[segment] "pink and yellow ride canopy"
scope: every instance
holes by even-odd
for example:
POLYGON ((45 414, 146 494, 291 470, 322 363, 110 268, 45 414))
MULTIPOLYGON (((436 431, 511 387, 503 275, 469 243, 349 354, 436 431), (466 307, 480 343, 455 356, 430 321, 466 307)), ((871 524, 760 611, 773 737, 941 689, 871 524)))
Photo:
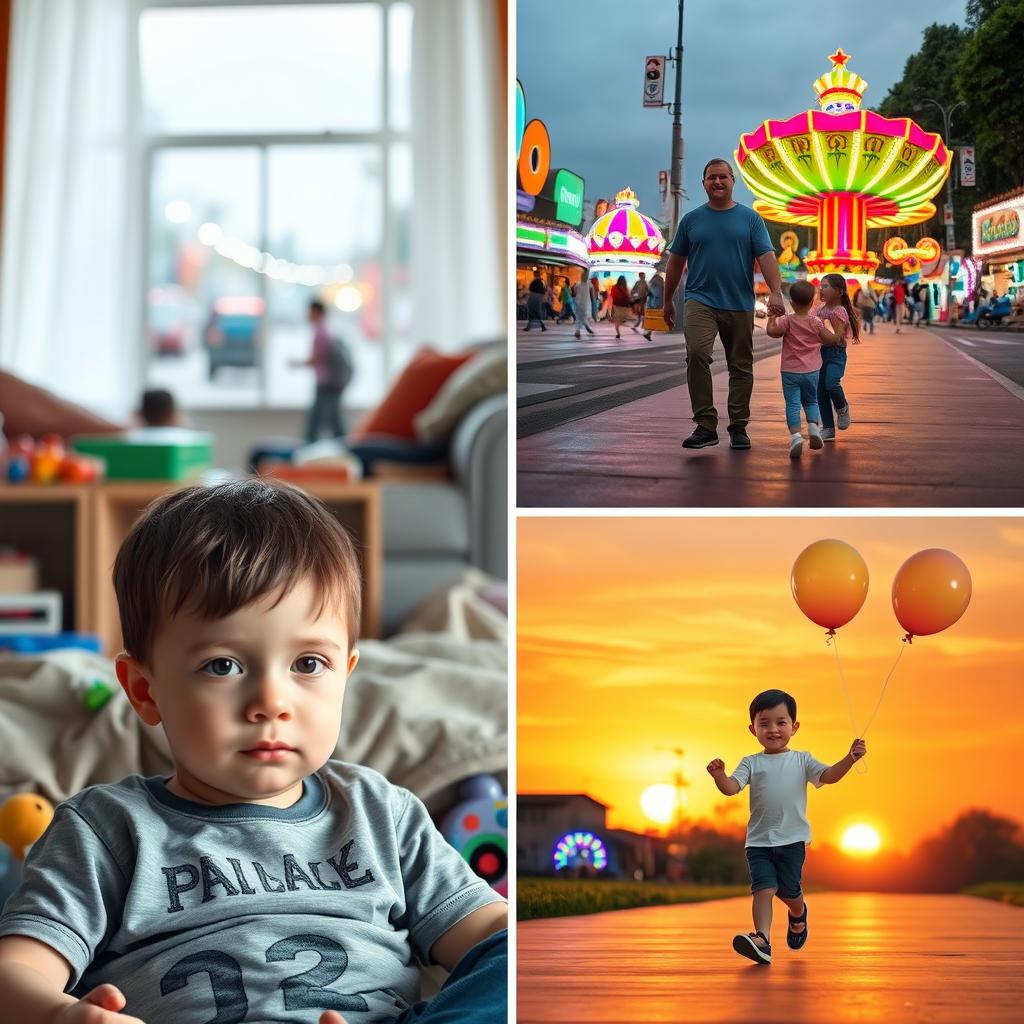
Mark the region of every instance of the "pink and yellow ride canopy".
POLYGON ((867 229, 912 224, 929 219, 936 211, 930 199, 941 189, 950 170, 952 156, 939 135, 923 131, 911 118, 889 118, 859 108, 868 83, 844 66, 850 57, 840 49, 829 57, 834 67, 814 83, 821 109, 804 111, 785 120, 767 120, 753 133, 743 134, 734 156, 745 183, 758 198, 753 208, 768 220, 818 227, 818 247, 807 256, 808 278, 816 283, 826 273, 840 273, 851 283, 871 280, 880 262, 875 253, 867 250, 867 229))
POLYGON ((651 219, 638 211, 639 203, 635 193, 627 187, 615 196, 616 209, 607 212, 595 221, 586 239, 591 265, 597 267, 603 264, 633 266, 634 270, 656 265, 665 245, 665 240, 657 226, 651 219))

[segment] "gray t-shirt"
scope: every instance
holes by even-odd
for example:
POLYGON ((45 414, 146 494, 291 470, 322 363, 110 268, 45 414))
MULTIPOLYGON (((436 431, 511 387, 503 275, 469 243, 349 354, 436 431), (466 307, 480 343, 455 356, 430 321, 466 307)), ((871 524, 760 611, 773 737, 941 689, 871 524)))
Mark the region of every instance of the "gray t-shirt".
POLYGON ((750 785, 750 812, 745 847, 770 847, 787 845, 798 841, 811 842, 811 830, 806 815, 806 789, 808 781, 818 788, 824 785, 819 778, 829 766, 806 751, 789 750, 778 754, 759 753, 743 757, 733 774, 742 789, 750 785))
POLYGON ((128 1000, 124 1012, 151 1023, 316 1024, 323 1009, 337 1009, 350 1024, 391 1021, 418 998, 420 979, 415 956, 427 963, 430 948, 444 932, 475 909, 501 899, 440 836, 419 799, 369 768, 331 761, 303 782, 303 797, 289 809, 247 804, 209 806, 178 798, 160 778, 129 777, 116 784, 91 786, 58 807, 53 822, 26 859, 24 880, 0 919, 0 934, 37 938, 64 956, 73 968, 68 990, 80 997, 102 982, 117 984, 128 1000))

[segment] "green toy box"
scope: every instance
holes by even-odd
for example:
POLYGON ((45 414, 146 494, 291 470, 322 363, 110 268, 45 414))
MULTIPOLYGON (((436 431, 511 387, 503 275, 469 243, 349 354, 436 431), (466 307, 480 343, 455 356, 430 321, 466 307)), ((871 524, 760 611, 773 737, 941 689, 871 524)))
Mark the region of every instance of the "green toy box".
POLYGON ((103 458, 106 462, 106 479, 111 480, 146 480, 181 481, 201 473, 213 464, 213 434, 178 428, 149 428, 119 434, 79 436, 72 439, 72 447, 75 451, 103 458))

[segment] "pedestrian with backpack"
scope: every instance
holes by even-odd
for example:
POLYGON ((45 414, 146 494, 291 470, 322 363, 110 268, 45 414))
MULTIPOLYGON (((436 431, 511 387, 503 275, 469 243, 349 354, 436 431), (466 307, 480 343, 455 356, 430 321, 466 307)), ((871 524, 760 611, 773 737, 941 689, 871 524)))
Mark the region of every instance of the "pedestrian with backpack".
POLYGON ((346 345, 340 338, 330 335, 327 328, 325 306, 321 301, 315 299, 310 301, 308 319, 313 328, 313 339, 311 352, 308 360, 295 360, 292 365, 313 367, 315 374, 315 391, 307 422, 306 441, 312 443, 319 439, 321 427, 326 427, 328 438, 341 437, 344 433, 341 411, 341 395, 353 376, 353 364, 346 345))

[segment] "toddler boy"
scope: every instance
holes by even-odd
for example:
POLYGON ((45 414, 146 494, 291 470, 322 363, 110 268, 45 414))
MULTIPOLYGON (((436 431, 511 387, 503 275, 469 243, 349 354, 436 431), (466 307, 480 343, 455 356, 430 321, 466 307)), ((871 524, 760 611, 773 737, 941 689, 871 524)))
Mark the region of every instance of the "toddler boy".
POLYGON ((148 725, 163 725, 175 763, 170 778, 131 776, 115 784, 91 786, 64 803, 27 859, 23 883, 0 920, 0 1018, 21 1024, 149 1024, 215 1021, 219 1024, 366 1024, 456 1019, 481 1024, 506 1021, 507 906, 443 840, 417 798, 366 767, 330 760, 338 738, 345 684, 359 657, 355 647, 361 605, 359 565, 349 536, 319 502, 289 486, 250 480, 211 487, 189 487, 155 501, 134 526, 118 553, 114 574, 125 650, 116 659, 117 676, 138 716, 148 725), (418 959, 453 972, 431 1004, 415 1003, 419 988, 418 959))
POLYGON ((763 752, 743 757, 732 776, 726 777, 722 759, 712 760, 707 767, 721 793, 734 796, 750 783, 750 812, 745 849, 752 884, 754 932, 734 936, 733 950, 760 964, 771 964, 772 896, 777 894, 789 909, 788 947, 799 950, 807 940, 807 905, 801 893, 801 874, 805 856, 805 845, 812 839, 806 815, 806 783, 811 782, 817 788, 840 780, 867 751, 863 739, 856 739, 845 757, 830 767, 807 752, 789 750, 788 742, 799 729, 795 699, 784 691, 773 689, 757 694, 750 706, 750 731, 764 748, 763 752))

